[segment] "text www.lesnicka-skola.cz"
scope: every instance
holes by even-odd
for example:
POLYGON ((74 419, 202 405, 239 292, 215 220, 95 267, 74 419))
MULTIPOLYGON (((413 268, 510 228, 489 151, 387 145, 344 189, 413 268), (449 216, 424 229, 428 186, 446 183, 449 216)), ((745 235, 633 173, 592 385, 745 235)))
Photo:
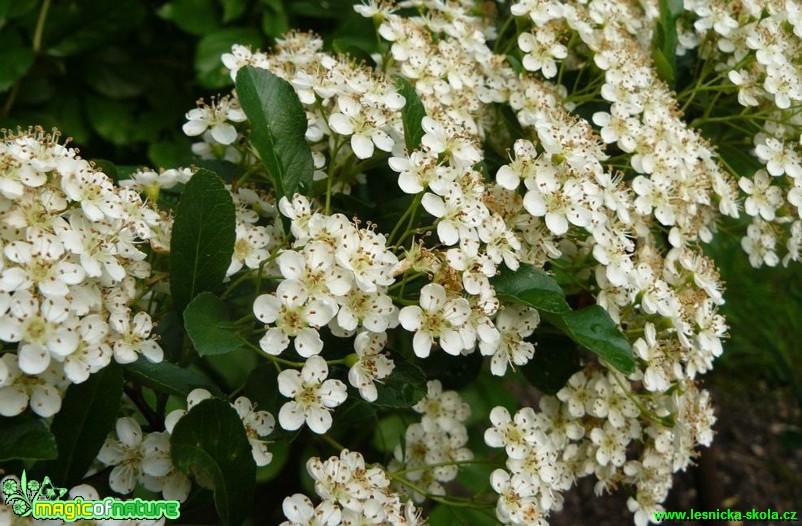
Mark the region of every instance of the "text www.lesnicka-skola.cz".
POLYGON ((760 510, 756 508, 748 511, 742 511, 727 509, 717 509, 714 511, 699 511, 692 508, 688 511, 666 511, 654 512, 654 518, 659 521, 666 520, 716 520, 720 521, 724 520, 731 521, 762 521, 771 520, 775 521, 800 522, 798 511, 777 511, 770 508, 764 510, 760 510))

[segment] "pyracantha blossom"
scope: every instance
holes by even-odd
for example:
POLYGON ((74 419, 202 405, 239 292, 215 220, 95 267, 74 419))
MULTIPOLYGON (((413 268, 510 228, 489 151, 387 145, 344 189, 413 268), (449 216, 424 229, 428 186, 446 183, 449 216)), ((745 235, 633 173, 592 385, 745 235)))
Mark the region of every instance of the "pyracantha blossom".
POLYGON ((278 419, 282 428, 291 431, 297 430, 306 423, 313 432, 323 435, 331 426, 333 421, 331 413, 333 408, 343 403, 347 399, 346 386, 338 379, 326 379, 328 375, 328 367, 325 360, 319 356, 313 356, 308 359, 300 372, 293 369, 287 369, 278 374, 278 386, 280 393, 284 396, 293 399, 283 405, 279 413, 278 419))

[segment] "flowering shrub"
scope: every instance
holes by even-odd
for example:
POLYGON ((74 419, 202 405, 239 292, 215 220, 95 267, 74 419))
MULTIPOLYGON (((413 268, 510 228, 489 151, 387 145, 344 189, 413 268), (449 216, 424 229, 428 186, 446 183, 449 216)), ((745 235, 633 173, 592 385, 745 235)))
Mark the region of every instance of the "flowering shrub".
POLYGON ((302 488, 283 499, 283 525, 398 524, 446 523, 452 511, 468 523, 545 525, 578 479, 593 476, 597 493, 626 489, 635 524, 649 524, 669 493, 674 472, 685 470, 713 439, 711 398, 697 383, 721 353, 727 323, 717 311, 724 294, 715 264, 702 250, 723 225, 744 223, 743 248, 754 266, 797 262, 802 244, 802 169, 799 137, 801 8, 794 0, 529 1, 497 2, 414 0, 393 3, 370 0, 353 7, 374 25, 378 45, 362 59, 326 51, 321 36, 289 31, 267 53, 237 44, 221 58, 236 88, 188 110, 183 132, 195 138, 193 167, 115 173, 116 182, 54 135, 35 129, 6 132, 0 147, 0 399, 2 459, 23 459, 65 487, 106 479, 113 493, 148 491, 175 500, 212 500, 223 524, 239 524, 249 515, 255 484, 297 469, 288 459, 306 462, 302 488))

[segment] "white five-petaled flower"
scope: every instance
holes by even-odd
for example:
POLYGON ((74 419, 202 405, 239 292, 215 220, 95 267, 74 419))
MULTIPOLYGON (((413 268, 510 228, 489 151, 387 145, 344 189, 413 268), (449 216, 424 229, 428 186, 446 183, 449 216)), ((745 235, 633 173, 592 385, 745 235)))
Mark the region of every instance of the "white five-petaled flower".
POLYGON ((534 442, 533 436, 537 429, 535 411, 528 407, 523 408, 516 413, 513 420, 508 410, 500 405, 491 410, 490 417, 493 426, 487 429, 484 436, 486 444, 491 447, 504 447, 508 456, 513 459, 523 459, 528 452, 530 443, 534 442))
POLYGON ((265 294, 256 298, 253 307, 254 313, 259 320, 266 324, 275 326, 269 328, 260 341, 261 348, 268 354, 277 355, 289 346, 289 337, 295 337, 295 349, 302 357, 309 357, 320 353, 323 343, 316 329, 328 323, 336 315, 336 306, 332 306, 331 302, 318 299, 311 299, 300 282, 293 280, 284 280, 279 285, 275 294, 265 294))
POLYGON ((117 333, 117 338, 113 345, 114 357, 118 363, 124 364, 136 361, 140 352, 150 361, 156 363, 162 362, 163 356, 163 350, 150 336, 153 326, 151 318, 146 312, 139 312, 131 318, 129 309, 125 309, 112 313, 109 319, 111 326, 117 333))
POLYGON ((282 428, 291 431, 298 430, 305 422, 312 431, 318 434, 323 434, 331 427, 332 423, 331 409, 343 403, 347 397, 346 387, 344 383, 335 379, 326 379, 328 375, 328 366, 325 360, 319 356, 312 356, 306 362, 301 371, 290 369, 282 371, 278 376, 278 387, 281 394, 293 400, 284 404, 280 410, 278 419, 282 428))
POLYGON ((268 445, 264 438, 268 436, 273 430, 275 426, 275 419, 271 413, 263 410, 257 411, 255 406, 247 397, 238 397, 232 405, 237 412, 243 423, 252 451, 252 455, 257 466, 266 466, 271 462, 273 455, 268 450, 268 445))
POLYGON ((395 363, 381 352, 387 341, 386 333, 379 333, 363 332, 357 335, 354 344, 357 360, 350 368, 348 376, 349 383, 358 389, 361 396, 367 401, 372 402, 376 400, 378 395, 375 382, 380 381, 389 376, 395 367, 395 363))
POLYGON ((470 304, 463 298, 448 298, 445 288, 441 285, 431 282, 423 287, 420 294, 420 306, 406 306, 399 313, 399 320, 404 329, 415 333, 413 340, 413 348, 416 355, 422 358, 429 356, 435 338, 439 339, 440 346, 449 354, 458 356, 464 347, 463 339, 460 333, 461 326, 468 320, 470 313, 470 304))
POLYGON ((341 96, 338 100, 337 104, 339 111, 332 113, 328 121, 331 129, 335 132, 344 136, 350 136, 350 145, 357 158, 366 159, 372 156, 374 152, 374 146, 386 152, 392 151, 395 141, 386 132, 381 129, 385 119, 381 113, 369 107, 365 107, 351 97, 341 96))
POLYGON ((183 126, 184 133, 189 136, 197 136, 202 134, 210 128, 212 138, 219 143, 225 145, 233 143, 237 137, 237 132, 235 127, 227 121, 236 122, 242 122, 246 120, 246 116, 243 110, 239 107, 239 103, 229 97, 225 97, 213 102, 211 106, 202 105, 187 112, 186 117, 188 121, 183 126))
POLYGON ((111 436, 107 438, 98 455, 98 460, 108 466, 114 466, 110 474, 109 483, 112 490, 122 494, 127 494, 133 491, 137 482, 144 482, 147 477, 159 478, 169 476, 174 469, 170 457, 170 445, 168 433, 159 432, 144 435, 138 421, 130 417, 124 417, 117 420, 115 427, 116 438, 111 436))

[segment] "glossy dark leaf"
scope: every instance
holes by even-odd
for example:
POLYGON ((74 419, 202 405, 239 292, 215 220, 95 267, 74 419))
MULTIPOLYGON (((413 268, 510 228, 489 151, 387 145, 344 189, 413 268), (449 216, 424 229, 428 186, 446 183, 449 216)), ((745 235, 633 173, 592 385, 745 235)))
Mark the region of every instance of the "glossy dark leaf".
POLYGON ((560 390, 574 373, 581 369, 579 358, 575 343, 567 337, 555 335, 540 335, 536 332, 535 342, 536 346, 534 357, 522 368, 522 372, 532 385, 547 394, 554 395, 560 390))
POLYGON ((415 404, 427 394, 426 377, 420 368, 399 353, 393 353, 390 357, 395 362, 395 367, 389 377, 376 384, 378 396, 374 404, 381 407, 404 408, 409 407, 415 404))
POLYGON ((559 314, 570 310, 570 306, 566 303, 564 292, 557 282, 546 272, 529 264, 522 263, 518 270, 513 271, 505 267, 501 271, 491 282, 495 289, 499 299, 510 302, 523 304, 537 309, 544 312, 559 314))
POLYGON ((222 393, 217 385, 205 376, 191 369, 181 367, 170 362, 153 363, 141 356, 137 361, 123 366, 126 377, 140 384, 151 388, 159 392, 173 395, 184 398, 195 388, 204 388, 216 396, 222 396, 222 393))
POLYGON ((58 455, 57 445, 55 437, 42 419, 28 414, 22 414, 10 418, 0 417, 0 461, 7 461, 15 459, 42 460, 55 459, 58 455))
POLYGON ((593 305, 576 311, 567 312, 557 316, 549 314, 548 319, 583 347, 589 350, 617 369, 628 374, 633 371, 635 363, 629 341, 621 332, 608 313, 600 305, 593 305))
POLYGON ((255 485, 256 469, 246 431, 236 411, 227 402, 217 399, 207 399, 192 408, 176 425, 171 436, 171 454, 174 465, 179 469, 194 476, 198 484, 213 490, 215 507, 223 525, 232 526, 242 523, 250 513, 255 485))
POLYGON ((58 452, 57 458, 37 465, 37 473, 51 477, 55 484, 69 488, 80 483, 96 456, 117 418, 122 396, 123 379, 120 367, 113 363, 93 375, 83 383, 70 385, 65 394, 61 409, 55 416, 50 428, 57 442, 58 452))
POLYGON ((243 67, 237 74, 236 87, 241 105, 250 122, 252 133, 251 140, 274 182, 277 198, 286 196, 290 198, 296 192, 302 192, 311 184, 314 167, 310 148, 305 138, 307 126, 306 114, 292 86, 286 81, 263 69, 251 67, 243 67))
POLYGON ((182 312, 193 298, 202 292, 216 290, 222 282, 230 264, 235 242, 235 210, 231 196, 220 178, 212 172, 201 169, 196 172, 186 185, 177 208, 171 238, 170 267, 170 287, 177 311, 182 312))
POLYGON ((208 292, 204 292, 194 298, 184 311, 184 322, 187 333, 199 355, 203 356, 208 355, 225 354, 240 348, 242 343, 237 334, 233 323, 229 320, 228 313, 225 303, 214 295, 208 292))
POLYGON ((425 109, 412 84, 407 80, 400 76, 396 76, 396 85, 400 94, 405 98, 406 103, 402 111, 402 120, 404 129, 405 145, 408 151, 410 152, 419 147, 424 133, 421 122, 426 115, 425 109))

